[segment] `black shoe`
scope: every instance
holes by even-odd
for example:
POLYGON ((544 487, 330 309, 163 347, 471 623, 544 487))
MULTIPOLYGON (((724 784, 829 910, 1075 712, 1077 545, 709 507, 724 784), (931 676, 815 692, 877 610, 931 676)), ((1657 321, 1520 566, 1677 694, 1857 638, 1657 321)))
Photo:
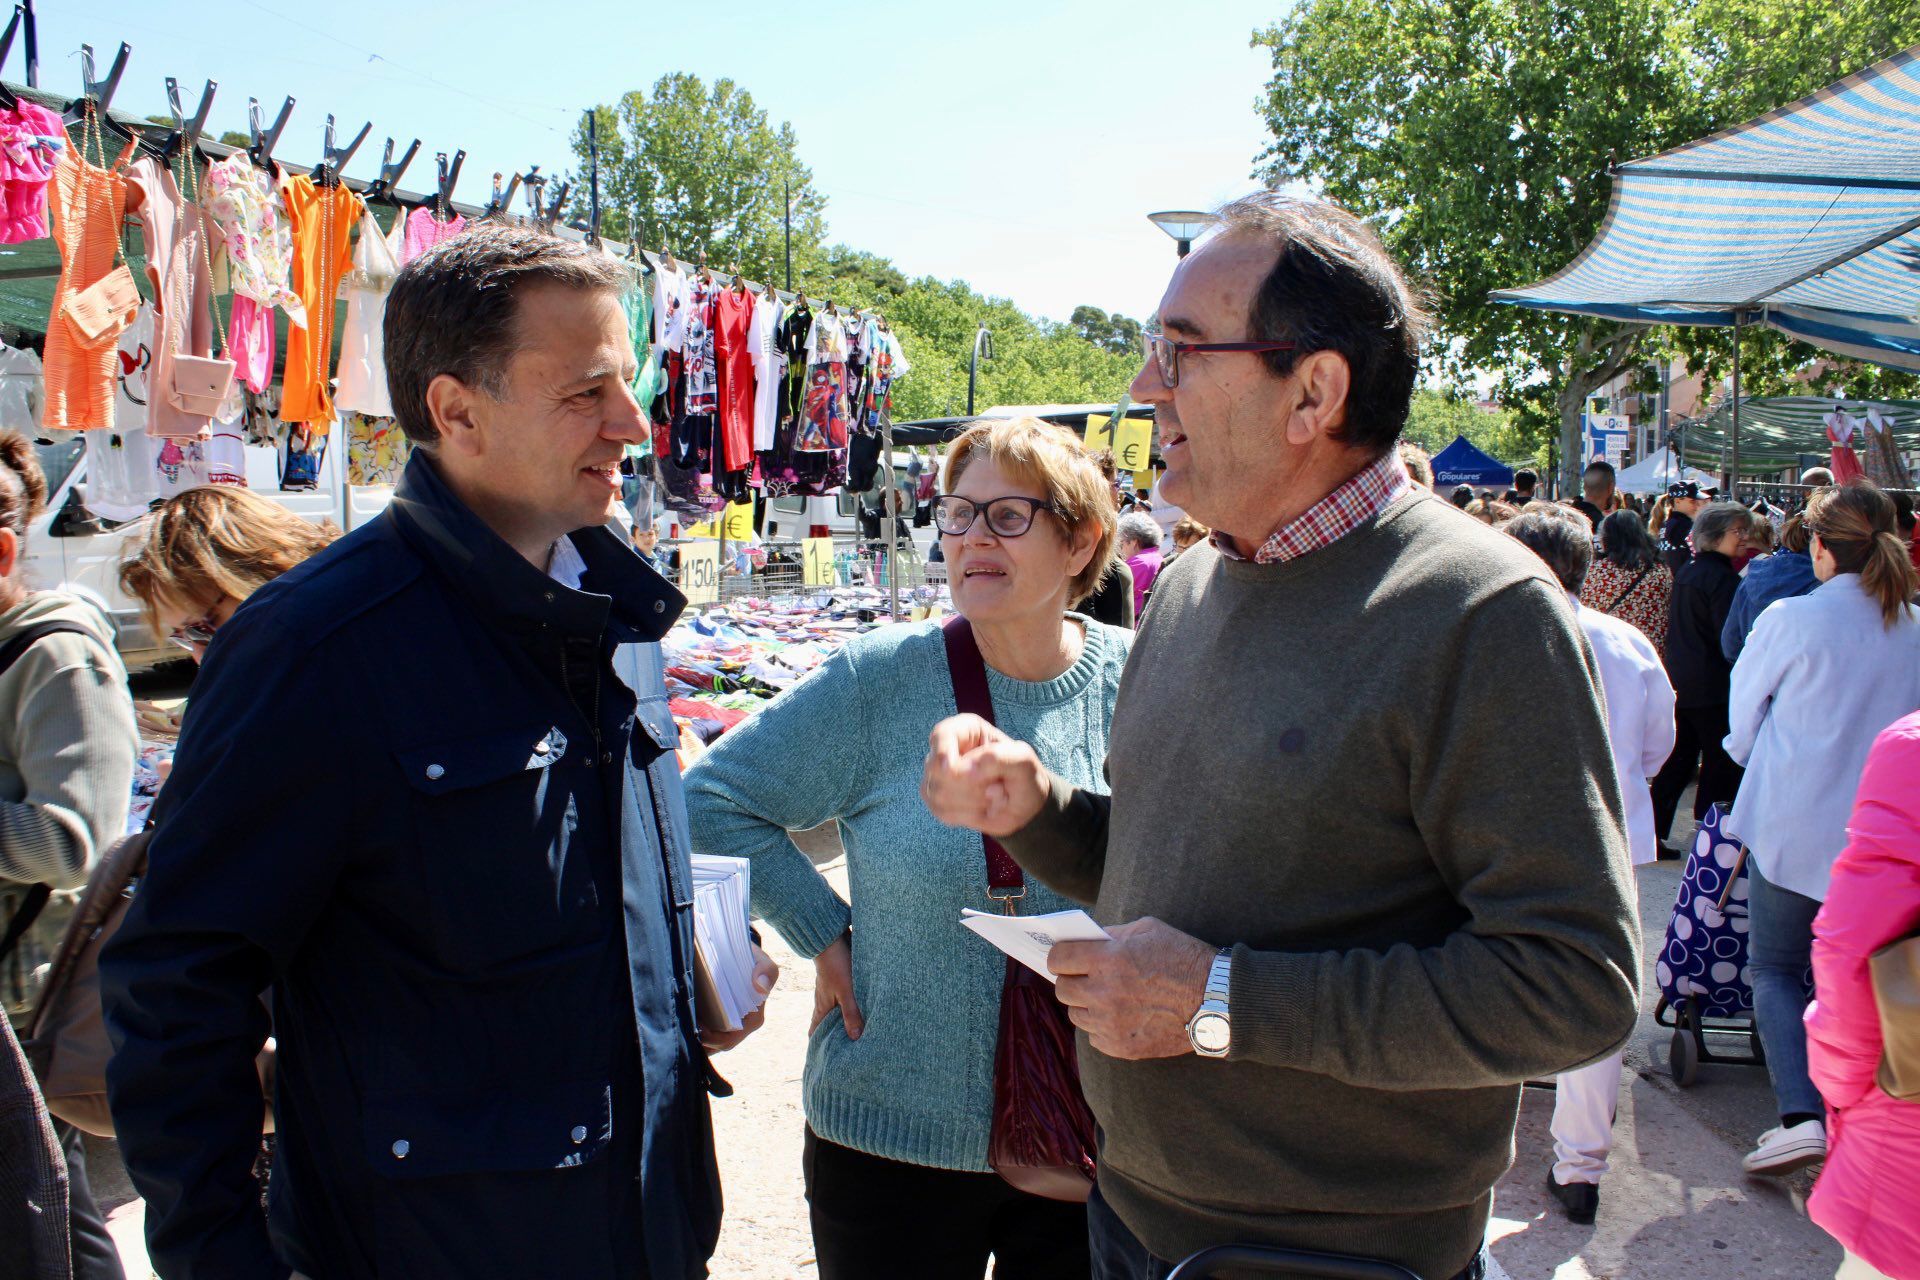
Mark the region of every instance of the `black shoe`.
POLYGON ((1570 1222, 1579 1225, 1588 1225, 1594 1223, 1598 1202, 1598 1186, 1590 1183, 1577 1183, 1566 1185, 1558 1183, 1550 1168, 1548 1179, 1549 1192, 1560 1204, 1570 1222))
POLYGON ((1657 861, 1684 861, 1687 856, 1687 851, 1662 842, 1658 846, 1657 861))

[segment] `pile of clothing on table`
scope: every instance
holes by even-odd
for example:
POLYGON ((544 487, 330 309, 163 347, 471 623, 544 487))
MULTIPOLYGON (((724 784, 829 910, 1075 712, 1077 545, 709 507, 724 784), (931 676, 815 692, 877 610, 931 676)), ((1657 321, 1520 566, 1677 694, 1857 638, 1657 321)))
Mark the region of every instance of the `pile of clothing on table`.
POLYGON ((683 618, 662 642, 669 705, 680 731, 682 764, 690 764, 712 742, 819 665, 850 638, 891 622, 886 594, 875 590, 840 587, 819 594, 778 600, 747 598, 707 613, 683 618))

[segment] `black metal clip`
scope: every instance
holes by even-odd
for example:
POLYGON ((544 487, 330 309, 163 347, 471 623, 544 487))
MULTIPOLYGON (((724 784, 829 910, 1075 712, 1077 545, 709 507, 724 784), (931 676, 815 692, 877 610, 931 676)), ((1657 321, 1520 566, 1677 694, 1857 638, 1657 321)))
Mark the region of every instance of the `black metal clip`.
POLYGON ((272 153, 289 119, 296 100, 290 96, 285 99, 271 128, 263 132, 261 107, 257 99, 249 97, 250 144, 247 152, 256 165, 264 169, 271 165, 272 153))
POLYGON ((179 154, 183 149, 191 151, 197 147, 217 91, 217 82, 207 80, 198 108, 190 119, 183 114, 178 82, 174 77, 167 77, 165 82, 170 107, 175 120, 175 127, 159 145, 160 154, 169 159, 179 154))
POLYGON ((130 56, 130 45, 122 42, 106 78, 97 78, 92 45, 83 44, 80 51, 82 70, 83 94, 68 106, 62 116, 68 124, 77 123, 85 117, 87 105, 91 103, 103 121, 107 119, 109 107, 130 56))
POLYGON ((335 129, 335 117, 330 114, 326 118, 324 138, 323 160, 312 172, 311 176, 314 181, 329 186, 338 185, 345 166, 370 133, 371 123, 367 122, 349 144, 343 149, 336 146, 335 129))
POLYGON ((418 151, 421 144, 418 139, 413 140, 397 164, 393 161, 394 141, 390 136, 385 142, 379 177, 370 185, 364 195, 369 199, 381 199, 392 203, 398 183, 418 151))

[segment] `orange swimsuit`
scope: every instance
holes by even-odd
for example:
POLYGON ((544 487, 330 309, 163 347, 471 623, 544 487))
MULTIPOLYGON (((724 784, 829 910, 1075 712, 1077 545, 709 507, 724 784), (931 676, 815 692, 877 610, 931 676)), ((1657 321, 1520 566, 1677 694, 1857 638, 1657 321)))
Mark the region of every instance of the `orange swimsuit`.
POLYGON ((307 175, 288 175, 281 178, 293 239, 292 287, 302 298, 308 325, 289 326, 280 417, 288 423, 311 423, 319 434, 329 431, 334 417, 330 383, 337 314, 337 294, 341 279, 351 267, 350 235, 365 207, 361 197, 345 187, 319 187, 307 175))
POLYGON ((124 324, 92 340, 80 332, 66 315, 65 304, 72 295, 96 283, 114 269, 128 193, 123 170, 135 146, 131 140, 111 169, 104 169, 84 159, 70 137, 55 165, 53 198, 49 202, 52 239, 62 252, 61 268, 53 297, 44 354, 45 397, 42 420, 44 427, 73 430, 112 429, 119 340, 124 324))

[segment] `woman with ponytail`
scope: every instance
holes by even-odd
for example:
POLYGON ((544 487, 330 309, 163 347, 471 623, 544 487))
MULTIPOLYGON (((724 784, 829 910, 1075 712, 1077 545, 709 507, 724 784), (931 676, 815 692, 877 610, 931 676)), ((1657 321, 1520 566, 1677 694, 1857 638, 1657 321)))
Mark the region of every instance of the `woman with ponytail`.
POLYGON ((1920 613, 1911 602, 1920 583, 1897 533, 1894 503, 1868 482, 1816 491, 1805 513, 1818 588, 1807 595, 1778 601, 1763 610, 1732 672, 1728 753, 1748 769, 1728 825, 1751 851, 1749 962, 1757 1023, 1781 1119, 1744 1161, 1749 1173, 1780 1174, 1821 1161, 1828 1150, 1822 1100, 1808 1073, 1804 975, 1810 962, 1813 920, 1827 894, 1832 864, 1846 845, 1849 811, 1874 739, 1885 727, 1920 708, 1920 613))

